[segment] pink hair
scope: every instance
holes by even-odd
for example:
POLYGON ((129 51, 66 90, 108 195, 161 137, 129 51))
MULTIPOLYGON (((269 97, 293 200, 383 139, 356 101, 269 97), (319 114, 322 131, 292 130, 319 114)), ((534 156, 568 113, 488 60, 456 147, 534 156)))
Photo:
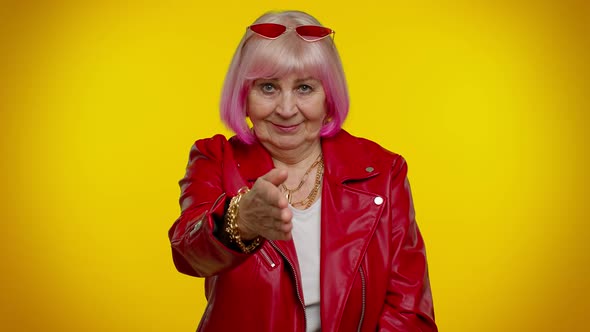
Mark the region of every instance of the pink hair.
MULTIPOLYGON (((327 120, 320 132, 321 137, 325 137, 333 135, 339 131, 348 113, 349 105, 349 100, 346 80, 339 55, 337 51, 332 38, 328 37, 316 42, 309 42, 305 41, 291 31, 273 40, 267 39, 257 35, 248 29, 240 42, 234 55, 225 79, 220 104, 221 119, 230 129, 234 131, 239 139, 246 143, 253 143, 256 139, 246 121, 246 101, 253 82, 257 79, 262 78, 281 77, 294 72, 312 76, 321 81, 326 95, 327 120)), ((311 25, 321 25, 316 19, 305 13, 298 11, 269 12, 257 19, 254 23, 278 23, 288 26, 311 25)))

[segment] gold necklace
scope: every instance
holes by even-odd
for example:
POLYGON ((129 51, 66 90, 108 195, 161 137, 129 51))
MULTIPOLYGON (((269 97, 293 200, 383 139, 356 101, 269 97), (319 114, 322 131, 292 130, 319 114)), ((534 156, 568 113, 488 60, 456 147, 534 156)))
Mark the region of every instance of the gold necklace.
POLYGON ((295 202, 291 204, 294 207, 299 205, 300 206, 304 206, 304 210, 310 207, 314 202, 321 186, 321 182, 324 169, 323 161, 321 161, 318 166, 318 169, 316 173, 315 181, 314 186, 311 191, 306 198, 298 202, 295 202))
MULTIPOLYGON (((292 198, 293 194, 300 190, 305 182, 310 172, 317 166, 321 163, 323 169, 323 161, 321 158, 322 154, 320 153, 314 162, 307 170, 299 183, 296 188, 292 189, 287 188, 287 186, 283 183, 281 184, 281 188, 285 191, 285 195, 290 205, 292 202, 292 198)), ((317 172, 316 174, 316 182, 317 180, 317 172)), ((319 173, 319 168, 318 171, 319 173)))

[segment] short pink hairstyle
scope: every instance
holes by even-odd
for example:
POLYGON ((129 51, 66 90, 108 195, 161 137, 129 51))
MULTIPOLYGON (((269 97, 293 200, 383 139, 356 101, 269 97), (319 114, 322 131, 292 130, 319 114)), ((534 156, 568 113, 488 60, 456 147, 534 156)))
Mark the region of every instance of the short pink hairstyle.
MULTIPOLYGON (((346 79, 338 52, 332 38, 328 37, 319 41, 311 42, 304 41, 291 30, 274 40, 264 38, 247 29, 234 55, 227 73, 222 91, 220 106, 221 119, 227 127, 234 131, 240 140, 248 144, 257 140, 246 122, 247 110, 247 97, 254 81, 261 78, 282 77, 290 73, 301 73, 312 76, 321 81, 326 96, 327 122, 323 125, 319 136, 326 137, 333 135, 339 131, 348 113, 349 105, 349 99, 346 79)), ((253 23, 277 23, 293 27, 301 25, 321 25, 315 18, 303 12, 297 11, 267 12, 253 23)))

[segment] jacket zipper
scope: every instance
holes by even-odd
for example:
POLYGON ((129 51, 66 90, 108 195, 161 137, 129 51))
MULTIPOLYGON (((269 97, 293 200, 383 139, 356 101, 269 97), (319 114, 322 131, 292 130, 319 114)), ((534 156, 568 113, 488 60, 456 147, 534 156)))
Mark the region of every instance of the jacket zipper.
POLYGON ((366 303, 366 292, 365 277, 363 268, 360 265, 359 270, 361 278, 362 288, 362 304, 361 315, 357 331, 360 332, 362 327, 362 324, 364 319, 366 303))
POLYGON ((274 242, 270 241, 268 241, 281 255, 289 265, 291 268, 295 276, 295 284, 298 298, 301 304, 303 309, 304 315, 305 331, 307 328, 307 318, 305 306, 303 299, 299 290, 299 285, 297 273, 294 267, 294 266, 284 253, 283 253, 281 249, 278 248, 274 242))
POLYGON ((272 260, 266 251, 264 247, 260 249, 260 252, 263 257, 270 266, 272 268, 274 268, 276 265, 272 260))

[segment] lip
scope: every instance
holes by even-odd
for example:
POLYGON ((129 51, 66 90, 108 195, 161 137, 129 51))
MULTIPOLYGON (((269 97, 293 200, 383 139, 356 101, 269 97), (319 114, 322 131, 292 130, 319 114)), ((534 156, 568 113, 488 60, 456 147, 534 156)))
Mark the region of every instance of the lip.
POLYGON ((273 123, 273 125, 278 131, 286 133, 290 133, 296 131, 300 124, 300 123, 293 125, 285 125, 273 123))

